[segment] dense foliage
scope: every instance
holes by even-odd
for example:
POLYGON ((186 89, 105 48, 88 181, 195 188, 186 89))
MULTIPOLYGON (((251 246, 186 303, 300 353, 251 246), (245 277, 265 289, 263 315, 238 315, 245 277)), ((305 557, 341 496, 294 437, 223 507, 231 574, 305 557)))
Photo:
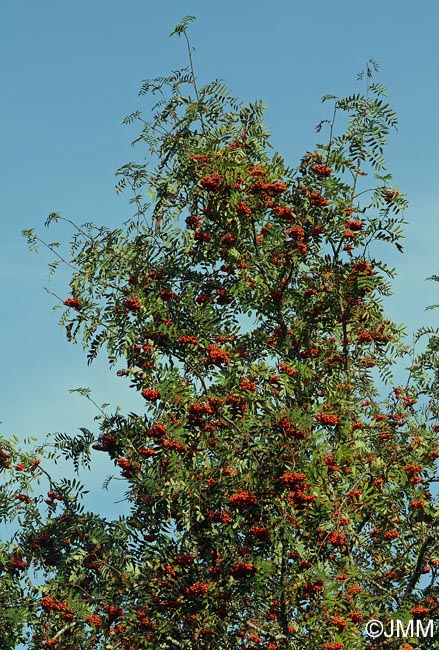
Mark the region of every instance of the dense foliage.
MULTIPOLYGON (((386 137, 397 118, 385 101, 385 87, 372 82, 373 61, 359 77, 365 92, 345 98, 327 97, 332 115, 317 127, 324 142, 305 154, 297 168, 288 168, 278 152, 272 155, 261 103, 242 105, 217 81, 198 88, 192 65, 186 18, 174 31, 188 44, 189 67, 143 84, 140 93, 157 98, 150 122, 138 111, 124 121, 142 123, 137 142, 147 146, 153 167, 129 162, 118 171, 118 191, 131 190, 135 215, 116 230, 87 224, 75 227, 69 255, 50 249, 71 268, 70 294, 61 321, 71 342, 82 341, 91 362, 103 347, 119 376, 128 378, 139 395, 139 413, 101 415, 99 432, 55 439, 56 454, 91 465, 96 453, 108 454, 127 487, 131 515, 111 521, 82 509, 78 480, 52 481, 44 468, 44 448, 35 455, 19 452, 15 442, 2 441, 2 516, 7 519, 19 513, 20 529, 12 543, 2 544, 0 601, 2 648, 11 649, 28 634, 27 648, 142 650, 156 648, 293 650, 305 647, 326 650, 403 647, 401 639, 368 639, 363 630, 367 619, 435 619, 439 598, 437 583, 439 555, 436 531, 437 501, 431 486, 437 479, 438 442, 435 336, 418 358, 404 342, 403 329, 386 318, 382 303, 394 271, 375 256, 374 243, 380 239, 401 249, 404 197, 392 184, 382 155, 386 137), (405 386, 395 385, 390 367, 398 358, 411 355, 405 386), (32 492, 37 477, 51 480, 47 502, 32 492), (383 401, 376 386, 380 377, 389 384, 389 397, 383 401), (348 126, 337 135, 338 118, 348 126)), ((25 232, 32 249, 42 240, 31 230, 25 232)), ((438 648, 433 639, 425 639, 422 648, 438 648)), ((64 220, 59 214, 51 214, 47 223, 64 220)))

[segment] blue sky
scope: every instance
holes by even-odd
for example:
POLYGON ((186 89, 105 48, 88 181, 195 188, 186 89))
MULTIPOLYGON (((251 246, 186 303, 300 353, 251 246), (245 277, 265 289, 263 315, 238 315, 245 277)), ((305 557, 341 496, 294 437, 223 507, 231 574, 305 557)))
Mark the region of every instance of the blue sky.
MULTIPOLYGON (((424 279, 439 270, 437 255, 439 204, 438 119, 438 67, 437 32, 439 5, 432 0, 408 3, 370 1, 362 3, 346 0, 303 2, 289 0, 222 2, 171 0, 161 3, 133 0, 126 4, 109 0, 43 0, 38 3, 19 0, 1 0, 0 55, 2 70, 0 193, 1 242, 0 279, 2 300, 1 337, 2 354, 0 435, 36 436, 39 440, 54 430, 75 433, 81 425, 97 431, 94 408, 68 389, 90 386, 95 400, 121 406, 125 412, 142 408, 142 400, 109 371, 104 357, 89 368, 81 348, 69 345, 50 310, 57 301, 42 290, 46 283, 48 255, 28 253, 20 230, 30 227, 38 228, 50 241, 67 239, 68 230, 56 226, 44 233, 43 222, 50 212, 57 211, 77 222, 92 221, 115 228, 132 213, 127 199, 114 195, 114 170, 130 160, 141 161, 147 152, 129 146, 136 132, 119 124, 125 115, 142 107, 136 97, 141 80, 187 65, 184 41, 167 36, 185 14, 198 17, 189 29, 200 83, 221 77, 235 95, 248 102, 261 98, 269 106, 266 117, 274 145, 292 167, 319 139, 313 128, 328 112, 320 97, 329 92, 340 96, 361 90, 355 78, 370 57, 381 63, 379 79, 389 90, 389 100, 399 116, 399 131, 391 136, 387 154, 388 165, 401 192, 407 193, 410 203, 404 255, 384 247, 383 256, 400 274, 394 285, 395 295, 387 301, 387 313, 398 322, 406 322, 410 333, 424 323, 437 324, 439 312, 423 312, 428 304, 439 302, 439 286, 424 279)), ((99 495, 99 485, 112 466, 99 457, 92 479, 86 478, 101 512, 115 513, 114 494, 99 495)), ((61 295, 68 296, 68 274, 61 275, 51 285, 61 295)))

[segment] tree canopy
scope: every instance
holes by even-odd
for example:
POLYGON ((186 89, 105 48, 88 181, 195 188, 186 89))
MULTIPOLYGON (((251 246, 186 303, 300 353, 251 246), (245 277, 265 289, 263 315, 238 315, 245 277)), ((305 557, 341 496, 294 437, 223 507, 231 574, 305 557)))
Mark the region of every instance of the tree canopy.
MULTIPOLYGON (((147 149, 148 163, 129 162, 118 170, 117 192, 130 192, 134 214, 114 230, 88 223, 80 226, 54 212, 45 225, 67 220, 74 230, 67 255, 55 244, 48 244, 56 258, 50 270, 64 263, 71 267, 70 296, 59 298, 65 307, 61 320, 70 342, 81 342, 91 363, 103 349, 111 367, 139 393, 139 413, 101 412, 98 433, 82 428, 80 436, 56 438, 54 452, 23 453, 13 441, 1 441, 0 466, 5 479, 1 512, 5 519, 19 512, 21 529, 13 541, 1 546, 0 624, 6 649, 16 648, 30 630, 27 648, 150 650, 154 648, 291 650, 306 647, 325 650, 402 647, 400 638, 368 637, 363 630, 367 619, 434 620, 438 605, 437 499, 433 490, 438 455, 436 334, 422 329, 417 336, 430 335, 426 350, 418 356, 405 340, 403 328, 386 317, 382 300, 390 294, 394 270, 376 256, 374 244, 381 240, 401 249, 406 199, 393 184, 384 159, 385 138, 398 121, 382 85, 372 80, 378 65, 371 60, 359 78, 363 91, 344 98, 324 96, 331 115, 316 127, 322 141, 291 168, 271 146, 262 102, 242 104, 217 80, 199 88, 193 66, 188 32, 189 16, 171 33, 187 40, 189 67, 143 82, 139 93, 155 99, 149 120, 138 110, 123 121, 141 124, 136 143, 147 149), (47 499, 32 492, 36 478, 44 476, 44 456, 71 459, 76 471, 80 464, 92 465, 96 451, 108 454, 126 487, 131 514, 111 521, 83 509, 80 500, 81 486, 77 478, 51 483, 47 499), (406 357, 410 365, 403 385, 393 377, 392 363, 406 357), (378 379, 388 382, 389 394, 384 399, 377 388, 378 379)), ((32 229, 24 232, 32 249, 45 242, 32 229)), ((432 638, 423 640, 423 648, 437 648, 432 638)))

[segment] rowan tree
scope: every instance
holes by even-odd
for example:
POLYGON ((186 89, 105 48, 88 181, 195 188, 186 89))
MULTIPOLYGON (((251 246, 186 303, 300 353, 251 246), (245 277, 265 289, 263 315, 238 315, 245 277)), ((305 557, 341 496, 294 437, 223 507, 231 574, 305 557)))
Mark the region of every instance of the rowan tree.
MULTIPOLYGON (((53 212, 45 224, 68 221, 75 229, 69 254, 50 244, 60 263, 71 265, 70 295, 59 298, 65 308, 61 321, 71 342, 82 342, 91 363, 103 348, 112 368, 139 393, 139 413, 101 413, 98 433, 83 429, 80 437, 55 439, 56 453, 80 463, 93 463, 96 453, 107 453, 125 484, 131 515, 109 521, 80 507, 78 481, 53 483, 45 512, 35 498, 18 500, 24 514, 14 549, 2 562, 5 585, 25 583, 20 602, 32 634, 28 648, 101 649, 203 648, 288 650, 306 648, 329 650, 402 647, 400 639, 369 639, 363 632, 367 619, 435 619, 439 595, 436 583, 439 561, 436 525, 437 500, 431 485, 437 480, 438 426, 436 339, 432 331, 420 330, 418 337, 431 334, 426 350, 418 356, 405 341, 403 328, 386 317, 383 304, 395 272, 375 254, 377 240, 400 248, 405 198, 392 183, 383 155, 386 137, 397 121, 383 86, 371 79, 377 65, 371 61, 359 77, 364 91, 346 98, 325 97, 332 114, 317 127, 322 141, 294 167, 288 167, 280 154, 271 152, 261 101, 243 105, 217 80, 199 88, 193 68, 187 18, 172 31, 187 41, 189 67, 143 83, 139 94, 156 98, 148 121, 138 110, 123 121, 142 124, 136 142, 147 148, 152 165, 131 162, 118 169, 118 192, 131 191, 135 214, 115 230, 88 224, 80 226, 53 212), (405 356, 411 363, 403 382, 394 380, 391 365, 405 356), (43 585, 31 584, 30 567, 42 571, 43 585), (389 394, 385 399, 377 387, 379 379, 388 382, 389 394), (340 115, 348 126, 340 134, 336 129, 340 115)), ((0 459, 12 482, 24 476, 23 494, 44 470, 44 462, 13 471, 6 446, 0 459)), ((43 240, 30 229, 25 233, 32 249, 43 240)), ((435 639, 425 639, 422 648, 438 648, 435 639)))

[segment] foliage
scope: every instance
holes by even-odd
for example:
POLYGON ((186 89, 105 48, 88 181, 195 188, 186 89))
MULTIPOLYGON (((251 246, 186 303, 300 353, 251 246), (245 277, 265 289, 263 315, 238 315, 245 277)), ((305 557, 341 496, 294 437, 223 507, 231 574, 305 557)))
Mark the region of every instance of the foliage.
MULTIPOLYGON (((332 116, 317 127, 328 139, 304 155, 297 168, 288 168, 280 154, 271 152, 261 101, 243 105, 218 80, 198 88, 187 33, 189 16, 172 33, 187 38, 189 67, 142 84, 140 93, 158 98, 148 122, 138 110, 123 121, 142 123, 136 142, 146 144, 155 167, 130 162, 118 170, 117 191, 131 190, 135 214, 116 231, 90 224, 75 227, 70 252, 65 256, 54 243, 48 246, 71 268, 70 294, 61 321, 71 342, 82 342, 91 363, 103 347, 119 376, 128 378, 142 401, 139 413, 109 415, 101 408, 98 439, 86 428, 74 439, 58 435, 51 457, 66 455, 78 465, 94 461, 91 449, 108 454, 126 483, 131 515, 110 522, 80 507, 80 482, 68 479, 52 487, 46 516, 39 497, 19 500, 20 530, 14 549, 3 549, 1 597, 10 592, 20 604, 12 630, 19 630, 22 614, 34 633, 27 647, 65 649, 240 648, 352 650, 401 647, 400 639, 367 639, 363 630, 366 619, 434 618, 438 605, 437 499, 432 493, 438 454, 436 337, 432 336, 424 354, 418 356, 404 343, 403 328, 386 319, 383 307, 394 271, 374 256, 374 243, 380 239, 400 248, 405 198, 392 184, 383 159, 386 137, 397 118, 385 100, 385 87, 370 81, 376 64, 369 62, 361 80, 366 92, 341 99, 331 96, 332 116), (383 402, 376 387, 378 377, 392 384, 391 364, 408 354, 413 356, 406 386, 393 386, 383 402), (45 577, 38 588, 31 580, 31 566, 45 577), (347 130, 336 135, 338 116, 346 116, 347 130)), ((25 495, 44 470, 28 461, 16 474, 3 444, 2 467, 25 495)), ((31 229, 27 232, 31 248, 42 241, 31 229)), ((65 218, 52 213, 46 225, 65 218)), ((437 647, 431 639, 421 647, 437 647)), ((18 635, 6 641, 13 648, 18 635)))

